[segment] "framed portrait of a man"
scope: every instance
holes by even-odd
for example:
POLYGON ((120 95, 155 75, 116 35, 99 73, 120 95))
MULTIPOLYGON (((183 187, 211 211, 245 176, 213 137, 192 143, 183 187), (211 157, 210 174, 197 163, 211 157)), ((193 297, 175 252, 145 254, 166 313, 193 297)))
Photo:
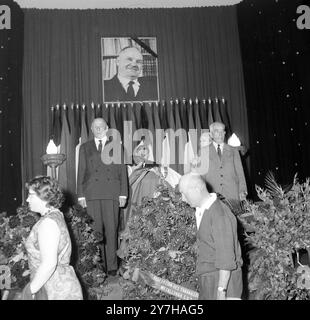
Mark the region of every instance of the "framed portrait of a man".
POLYGON ((137 37, 133 38, 117 37, 110 37, 106 38, 101 38, 102 77, 103 89, 103 102, 109 103, 116 102, 150 102, 159 101, 158 65, 158 60, 156 41, 156 37, 137 37))

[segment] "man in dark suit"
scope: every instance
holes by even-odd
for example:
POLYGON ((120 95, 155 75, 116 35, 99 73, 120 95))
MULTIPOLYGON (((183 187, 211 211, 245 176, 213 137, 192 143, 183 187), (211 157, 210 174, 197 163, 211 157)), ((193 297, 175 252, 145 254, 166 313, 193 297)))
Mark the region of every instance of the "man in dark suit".
POLYGON ((224 142, 225 134, 225 125, 220 122, 215 122, 210 125, 210 134, 213 141, 209 146, 209 163, 208 172, 203 176, 211 190, 212 191, 219 193, 223 196, 228 199, 245 200, 247 193, 247 189, 246 182, 242 165, 238 149, 230 146, 224 142))
POLYGON ((141 75, 143 64, 143 57, 140 51, 135 47, 126 47, 120 51, 116 61, 118 73, 111 79, 104 81, 104 102, 131 101, 154 101, 158 100, 157 77, 141 77, 141 75))
POLYGON ((234 215, 227 206, 218 199, 216 193, 209 193, 205 183, 200 175, 196 173, 190 173, 181 177, 179 184, 179 189, 185 198, 189 205, 196 209, 197 236, 198 244, 198 252, 196 266, 196 271, 199 281, 199 299, 204 300, 225 300, 227 297, 240 299, 243 288, 241 267, 243 263, 241 253, 241 249, 237 232, 237 221, 234 215))
POLYGON ((105 244, 105 251, 102 247, 103 258, 105 253, 105 260, 108 273, 115 276, 118 268, 116 252, 118 241, 119 207, 125 207, 128 194, 128 183, 127 170, 125 165, 121 163, 117 163, 107 164, 102 161, 102 155, 105 149, 111 142, 107 141, 107 136, 108 126, 103 118, 97 118, 92 122, 91 129, 95 139, 88 141, 81 145, 79 153, 78 175, 77 182, 77 190, 79 203, 84 207, 87 207, 88 214, 93 218, 95 231, 102 233, 105 244))

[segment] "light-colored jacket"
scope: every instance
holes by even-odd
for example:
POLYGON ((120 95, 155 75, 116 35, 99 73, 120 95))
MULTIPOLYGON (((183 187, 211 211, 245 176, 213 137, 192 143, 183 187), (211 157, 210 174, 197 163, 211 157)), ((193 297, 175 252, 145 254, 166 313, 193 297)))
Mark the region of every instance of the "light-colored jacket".
POLYGON ((239 194, 243 192, 247 192, 247 187, 241 160, 238 149, 230 146, 226 144, 224 144, 222 155, 220 160, 216 150, 212 142, 209 147, 209 168, 207 173, 202 177, 206 180, 209 192, 216 192, 222 194, 225 198, 230 199, 235 199, 239 200, 239 194))

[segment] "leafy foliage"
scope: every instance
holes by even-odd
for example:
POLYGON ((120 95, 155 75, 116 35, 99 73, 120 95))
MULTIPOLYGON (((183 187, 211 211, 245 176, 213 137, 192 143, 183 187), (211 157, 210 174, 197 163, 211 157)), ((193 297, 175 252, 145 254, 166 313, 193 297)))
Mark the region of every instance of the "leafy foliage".
POLYGON ((68 228, 71 233, 71 237, 73 249, 72 258, 71 257, 72 263, 84 290, 85 299, 94 300, 100 299, 102 294, 105 292, 104 283, 106 276, 101 263, 100 250, 98 245, 102 237, 101 235, 93 231, 91 224, 93 219, 87 214, 86 210, 79 205, 76 205, 71 208, 65 216, 67 222, 68 228))
POLYGON ((174 299, 176 298, 154 289, 142 283, 133 283, 130 279, 136 267, 144 271, 149 271, 157 276, 183 286, 197 291, 197 280, 195 276, 196 254, 197 250, 196 245, 196 229, 195 216, 193 210, 185 203, 181 201, 181 194, 162 181, 157 190, 157 197, 152 199, 148 198, 144 198, 141 206, 136 207, 129 221, 129 231, 127 251, 125 257, 126 280, 122 281, 124 299, 143 299, 147 300, 166 299, 174 299))
POLYGON ((11 289, 20 289, 24 287, 30 279, 30 275, 27 254, 23 242, 28 236, 33 226, 37 221, 39 217, 34 213, 28 210, 27 206, 22 206, 17 209, 17 215, 7 216, 7 213, 1 213, 0 218, 0 265, 7 265, 11 272, 11 281, 10 285, 11 289))
POLYGON ((239 216, 248 230, 255 231, 248 233, 246 239, 255 249, 250 252, 250 263, 248 276, 249 284, 249 290, 255 299, 310 299, 310 292, 307 287, 298 285, 297 281, 300 275, 296 272, 296 268, 294 262, 294 258, 299 249, 310 247, 310 182, 308 178, 305 183, 299 183, 295 176, 291 189, 284 190, 276 182, 273 175, 269 175, 266 181, 267 185, 267 191, 257 186, 256 187, 257 193, 261 201, 256 203, 246 202, 244 206, 244 213, 239 216))

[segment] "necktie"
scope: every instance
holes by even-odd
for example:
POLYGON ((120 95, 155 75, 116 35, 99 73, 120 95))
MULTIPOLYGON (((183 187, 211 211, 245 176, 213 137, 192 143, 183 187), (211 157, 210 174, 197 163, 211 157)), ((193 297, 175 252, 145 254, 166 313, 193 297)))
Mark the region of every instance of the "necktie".
POLYGON ((221 149, 219 143, 217 147, 217 151, 220 161, 221 159, 222 154, 221 149))
POLYGON ((134 81, 130 81, 127 89, 127 99, 130 101, 134 99, 135 98, 134 89, 133 87, 134 81))
POLYGON ((98 151, 100 154, 102 151, 102 140, 99 140, 98 151))

